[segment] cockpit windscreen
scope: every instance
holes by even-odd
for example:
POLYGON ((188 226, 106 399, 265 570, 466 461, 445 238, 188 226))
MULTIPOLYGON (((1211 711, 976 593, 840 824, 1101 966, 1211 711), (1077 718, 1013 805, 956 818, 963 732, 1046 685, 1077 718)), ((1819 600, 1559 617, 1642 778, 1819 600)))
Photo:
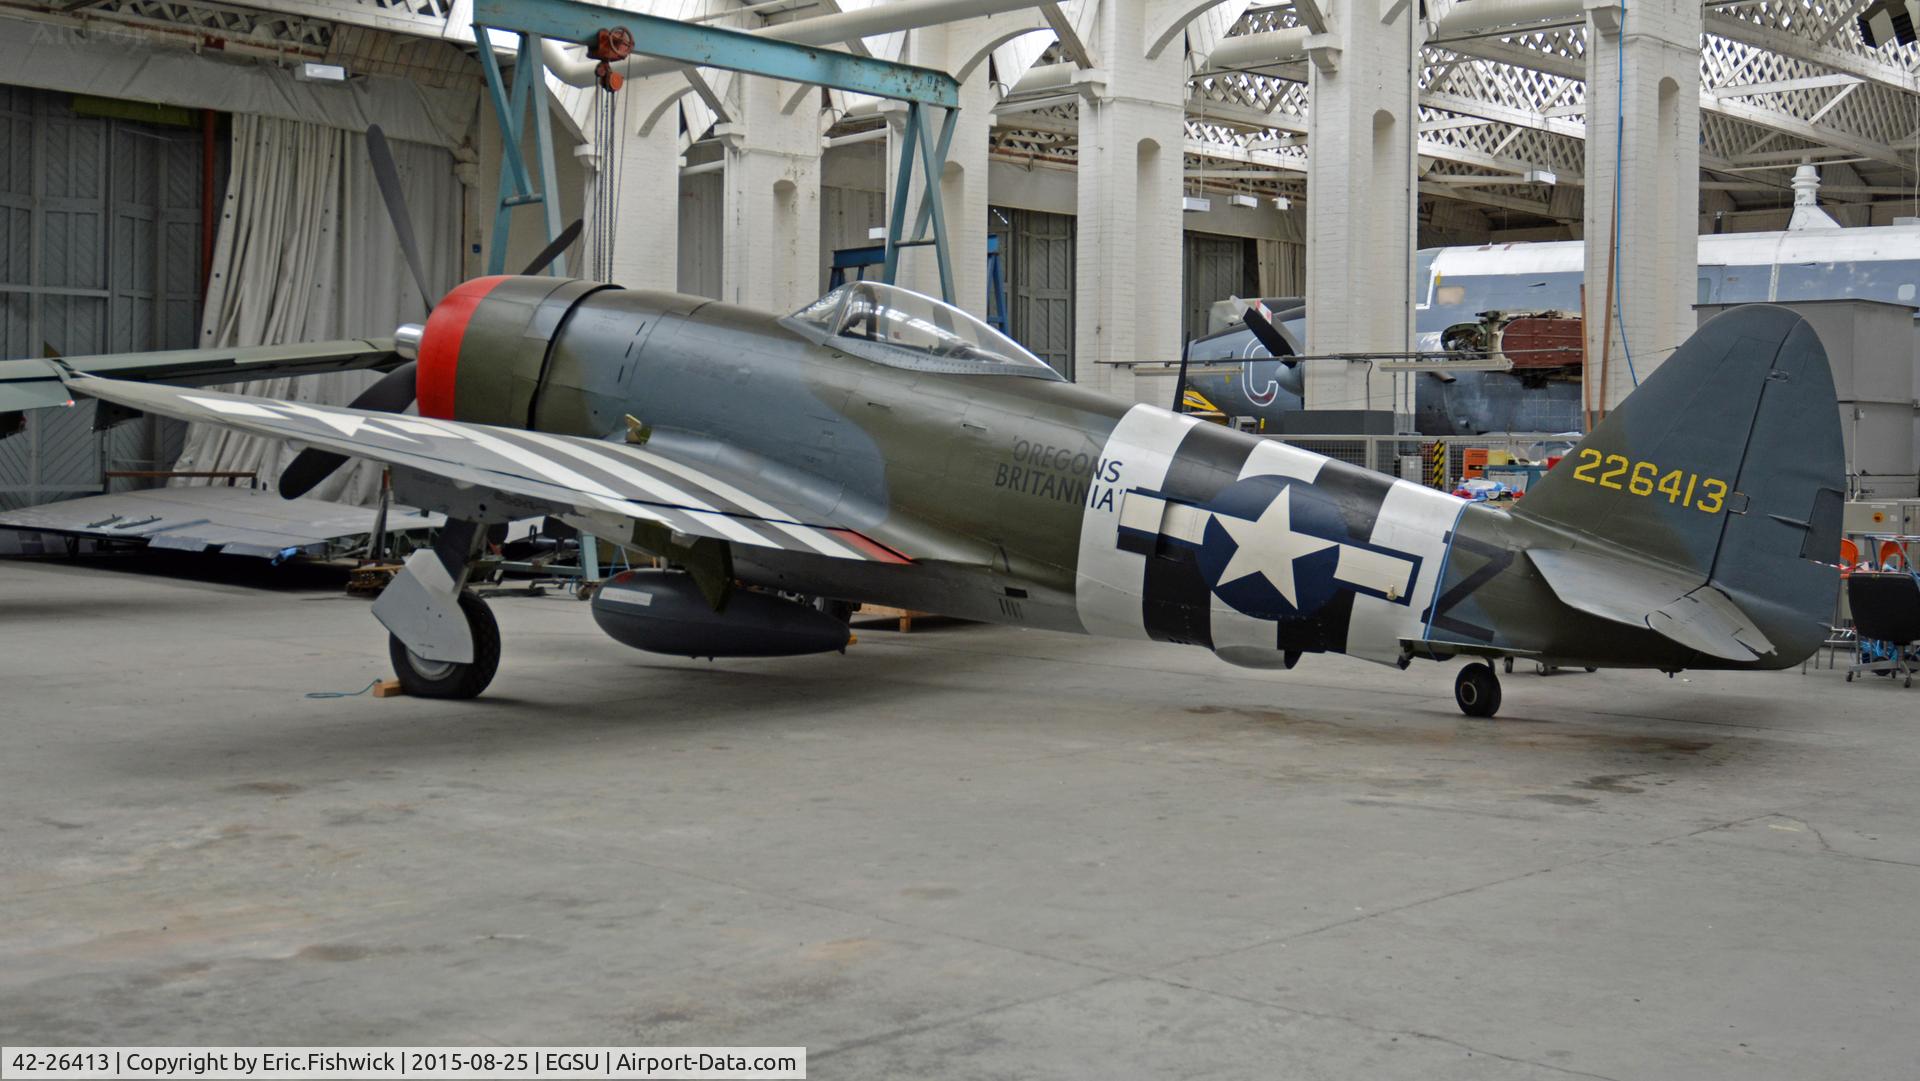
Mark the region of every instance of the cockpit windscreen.
POLYGON ((1059 379, 1054 370, 1001 332, 959 308, 907 289, 876 282, 859 281, 841 286, 789 317, 790 323, 829 344, 882 363, 958 373, 1019 375, 1059 379))

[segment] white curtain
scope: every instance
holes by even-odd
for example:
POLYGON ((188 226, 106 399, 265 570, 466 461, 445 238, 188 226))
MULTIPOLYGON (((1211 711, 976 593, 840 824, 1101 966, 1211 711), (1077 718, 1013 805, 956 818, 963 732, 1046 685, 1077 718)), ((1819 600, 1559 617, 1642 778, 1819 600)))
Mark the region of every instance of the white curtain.
POLYGON ((1257 241, 1258 275, 1261 296, 1266 297, 1305 296, 1305 244, 1291 241, 1261 238, 1257 241))
MULTIPOLYGON (((232 124, 231 163, 200 334, 201 347, 262 345, 345 338, 390 336, 401 323, 423 321, 427 308, 407 269, 368 162, 365 135, 299 121, 236 114, 232 124)), ((391 140, 434 300, 458 281, 461 191, 449 152, 421 144, 391 140)), ((182 470, 255 470, 270 487, 297 451, 283 442, 204 425, 193 425, 176 468, 182 470)), ((235 389, 243 394, 344 405, 378 376, 350 372, 250 382, 235 389)), ((310 496, 353 503, 371 502, 377 492, 379 469, 357 461, 314 489, 310 496)))

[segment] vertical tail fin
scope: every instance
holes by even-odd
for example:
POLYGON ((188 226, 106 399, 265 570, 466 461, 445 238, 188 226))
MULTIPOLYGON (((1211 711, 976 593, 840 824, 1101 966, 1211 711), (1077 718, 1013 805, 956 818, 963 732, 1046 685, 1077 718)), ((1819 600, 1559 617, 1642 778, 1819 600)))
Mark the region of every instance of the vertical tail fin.
POLYGON ((1834 385, 1824 349, 1809 324, 1787 308, 1756 305, 1733 309, 1711 320, 1686 342, 1516 505, 1515 514, 1551 523, 1665 563, 1716 586, 1761 627, 1792 664, 1815 646, 1833 606, 1838 577, 1830 565, 1837 557, 1844 488, 1844 454, 1834 385))

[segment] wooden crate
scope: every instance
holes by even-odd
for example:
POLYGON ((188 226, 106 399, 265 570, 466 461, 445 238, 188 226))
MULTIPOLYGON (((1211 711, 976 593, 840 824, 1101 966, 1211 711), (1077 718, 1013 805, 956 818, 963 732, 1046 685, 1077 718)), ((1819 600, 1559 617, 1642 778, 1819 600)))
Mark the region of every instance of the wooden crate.
POLYGON ((910 632, 913 619, 931 617, 932 613, 875 605, 861 605, 852 615, 853 619, 867 618, 894 619, 898 620, 898 630, 903 633, 910 632))

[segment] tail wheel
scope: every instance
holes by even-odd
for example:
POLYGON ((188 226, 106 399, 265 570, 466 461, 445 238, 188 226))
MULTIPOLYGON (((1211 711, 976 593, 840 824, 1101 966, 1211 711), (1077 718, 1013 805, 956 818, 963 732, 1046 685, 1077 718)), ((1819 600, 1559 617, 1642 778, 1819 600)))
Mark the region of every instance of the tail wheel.
POLYGON ((1464 666, 1457 675, 1455 683, 1456 702, 1463 713, 1469 717, 1493 717, 1501 705, 1501 687, 1493 668, 1488 664, 1476 662, 1464 666))
POLYGON ((496 621, 486 603, 471 591, 463 590, 458 597, 459 608, 466 620, 474 646, 474 660, 469 663, 431 661, 413 654, 397 637, 390 635, 390 655, 397 678, 408 695, 429 698, 471 699, 482 693, 496 674, 501 654, 501 641, 496 621))

